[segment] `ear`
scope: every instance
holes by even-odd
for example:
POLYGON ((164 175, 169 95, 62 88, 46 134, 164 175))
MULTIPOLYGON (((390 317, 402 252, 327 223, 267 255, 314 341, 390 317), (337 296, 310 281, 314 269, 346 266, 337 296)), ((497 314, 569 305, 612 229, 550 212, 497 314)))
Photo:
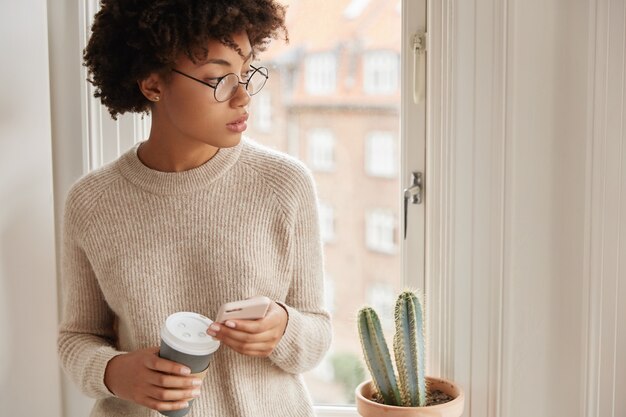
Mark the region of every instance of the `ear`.
POLYGON ((159 101, 161 99, 163 88, 163 79, 156 73, 151 73, 148 77, 137 81, 140 90, 145 97, 149 100, 155 102, 159 101))

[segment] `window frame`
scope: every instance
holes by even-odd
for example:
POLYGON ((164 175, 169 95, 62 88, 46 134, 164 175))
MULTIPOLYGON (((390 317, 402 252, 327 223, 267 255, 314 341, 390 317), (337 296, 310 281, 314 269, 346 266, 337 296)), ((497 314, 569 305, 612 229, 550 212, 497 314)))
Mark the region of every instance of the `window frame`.
POLYGON ((368 250, 379 253, 392 255, 396 254, 398 248, 396 236, 397 230, 397 220, 393 210, 378 208, 367 210, 366 217, 366 239, 365 244, 368 250), (391 238, 388 240, 379 238, 386 235, 391 238))
POLYGON ((390 95, 395 93, 400 86, 399 71, 400 66, 399 57, 394 51, 390 50, 381 49, 368 51, 362 56, 363 64, 363 90, 366 95, 390 95), (395 68, 390 72, 381 71, 380 67, 391 61, 395 61, 395 68), (376 81, 376 74, 384 76, 380 79, 376 81))
POLYGON ((368 176, 376 178, 391 179, 395 178, 397 175, 398 167, 394 165, 391 166, 389 171, 386 172, 376 171, 376 167, 382 164, 374 162, 382 155, 391 157, 392 164, 398 160, 397 155, 397 142, 392 131, 375 130, 377 131, 370 131, 366 137, 366 146, 364 162, 365 162, 365 171, 368 176), (381 147, 377 147, 376 141, 381 141, 382 138, 389 143, 384 144, 389 147, 387 150, 391 155, 385 155, 385 152, 381 152, 381 147))
POLYGON ((305 62, 305 69, 304 73, 305 81, 305 90, 307 94, 314 96, 322 96, 334 94, 337 90, 337 71, 338 59, 337 54, 333 51, 320 51, 306 55, 305 62), (331 68, 324 67, 332 62, 331 68))
POLYGON ((310 167, 314 172, 320 172, 331 173, 335 171, 336 163, 336 138, 334 132, 328 128, 316 128, 318 127, 310 129, 307 133, 307 147, 308 155, 307 160, 310 167))

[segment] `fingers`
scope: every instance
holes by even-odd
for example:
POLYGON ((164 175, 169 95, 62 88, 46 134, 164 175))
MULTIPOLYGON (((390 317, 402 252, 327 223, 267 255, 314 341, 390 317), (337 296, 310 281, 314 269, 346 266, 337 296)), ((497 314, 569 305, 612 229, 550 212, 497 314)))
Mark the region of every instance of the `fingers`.
POLYGON ((251 356, 264 357, 268 357, 280 340, 280 333, 274 329, 261 333, 253 334, 222 327, 217 336, 218 340, 225 345, 231 348, 239 353, 251 356))
POLYGON ((168 374, 181 375, 185 376, 190 375, 191 371, 188 367, 182 365, 172 361, 165 359, 161 358, 156 355, 147 355, 144 360, 144 366, 149 369, 155 371, 166 373, 168 374))
POLYGON ((165 411, 176 410, 188 407, 189 400, 199 397, 201 393, 200 386, 203 380, 193 377, 188 377, 166 374, 154 370, 149 372, 146 380, 147 386, 144 390, 144 405, 152 409, 160 411, 165 411))
POLYGON ((197 388, 202 385, 202 381, 200 378, 179 376, 171 375, 158 372, 151 372, 145 380, 150 384, 158 387, 169 388, 189 388, 187 389, 197 388))
POLYGON ((152 386, 147 389, 146 395, 150 398, 162 402, 182 402, 191 400, 196 398, 200 396, 201 392, 199 388, 193 389, 166 389, 156 386, 152 386))
POLYGON ((224 323, 213 323, 207 331, 208 334, 217 339, 222 343, 241 354, 258 357, 268 357, 280 341, 285 331, 288 319, 287 312, 275 302, 270 307, 265 317, 257 320, 228 320, 224 323))
POLYGON ((170 411, 182 409, 189 407, 189 401, 166 402, 160 401, 156 399, 150 397, 146 397, 143 402, 138 403, 145 406, 151 409, 159 411, 170 411))

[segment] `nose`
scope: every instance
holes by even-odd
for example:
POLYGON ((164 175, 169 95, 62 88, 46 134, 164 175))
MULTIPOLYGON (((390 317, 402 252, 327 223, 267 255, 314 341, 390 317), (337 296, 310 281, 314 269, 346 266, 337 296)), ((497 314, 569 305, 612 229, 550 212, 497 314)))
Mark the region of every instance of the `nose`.
POLYGON ((244 84, 239 84, 238 88, 233 96, 230 101, 232 107, 244 107, 250 102, 251 98, 244 84))

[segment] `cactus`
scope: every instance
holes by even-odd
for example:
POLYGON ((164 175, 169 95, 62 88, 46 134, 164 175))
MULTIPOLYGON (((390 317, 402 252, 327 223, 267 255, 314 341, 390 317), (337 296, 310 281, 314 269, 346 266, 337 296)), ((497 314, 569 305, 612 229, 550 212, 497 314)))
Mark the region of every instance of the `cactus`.
POLYGON ((385 340, 377 314, 372 308, 367 307, 359 310, 358 325, 361 343, 367 365, 376 389, 381 395, 386 404, 399 404, 401 398, 389 351, 385 340))
POLYGON ((399 295, 396 303, 395 314, 394 356, 398 373, 398 380, 394 371, 392 362, 376 312, 371 307, 366 307, 360 310, 358 316, 358 328, 364 355, 375 388, 387 405, 411 407, 426 406, 425 356, 424 318, 422 306, 418 297, 412 291, 405 291, 399 295))
POLYGON ((401 393, 403 406, 426 406, 425 361, 425 345, 423 311, 418 297, 410 291, 404 291, 398 298, 395 309, 395 320, 396 332, 394 336, 394 350, 399 379, 399 388, 401 393))

